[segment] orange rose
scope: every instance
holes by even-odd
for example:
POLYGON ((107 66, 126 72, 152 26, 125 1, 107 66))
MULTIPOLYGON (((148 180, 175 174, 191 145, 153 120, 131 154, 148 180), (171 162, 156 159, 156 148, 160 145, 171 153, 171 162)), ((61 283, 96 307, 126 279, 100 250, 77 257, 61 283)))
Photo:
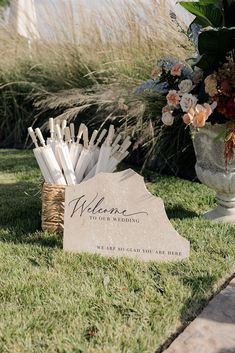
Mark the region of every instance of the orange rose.
POLYGON ((193 126, 197 128, 201 128, 205 126, 206 121, 211 114, 212 113, 212 109, 210 105, 206 103, 202 104, 204 105, 197 104, 195 108, 194 109, 192 108, 193 117, 192 122, 193 126))
POLYGON ((206 103, 204 103, 203 106, 206 110, 208 117, 213 113, 211 112, 213 112, 211 107, 210 104, 206 103))
POLYGON ((197 128, 201 128, 205 126, 206 121, 208 117, 206 111, 202 111, 200 112, 195 114, 195 116, 193 118, 193 123, 192 121, 193 126, 197 128))

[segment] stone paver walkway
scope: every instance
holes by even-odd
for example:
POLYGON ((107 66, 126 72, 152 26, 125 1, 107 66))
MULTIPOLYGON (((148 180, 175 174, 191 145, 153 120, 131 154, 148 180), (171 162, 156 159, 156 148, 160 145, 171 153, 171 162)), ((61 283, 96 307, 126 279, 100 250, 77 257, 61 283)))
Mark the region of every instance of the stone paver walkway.
POLYGON ((212 299, 203 311, 176 339, 164 353, 235 353, 235 277, 229 284, 228 286, 212 299))

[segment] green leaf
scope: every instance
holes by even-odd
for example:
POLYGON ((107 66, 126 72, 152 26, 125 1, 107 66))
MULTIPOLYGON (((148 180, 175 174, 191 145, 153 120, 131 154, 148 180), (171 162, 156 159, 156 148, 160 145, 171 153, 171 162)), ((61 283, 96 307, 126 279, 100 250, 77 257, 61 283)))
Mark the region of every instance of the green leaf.
POLYGON ((214 58, 204 54, 200 56, 193 64, 193 66, 196 66, 202 69, 203 70, 207 70, 211 68, 215 63, 215 62, 214 58))
POLYGON ((226 28, 206 30, 199 34, 198 43, 198 47, 200 56, 196 63, 193 64, 204 70, 211 69, 215 65, 219 63, 219 61, 224 61, 225 57, 227 53, 235 48, 235 27, 231 28, 226 28))
POLYGON ((187 59, 186 60, 187 64, 191 67, 196 66, 197 62, 198 62, 198 58, 192 57, 187 59))
POLYGON ((225 142, 227 142, 232 138, 233 134, 232 132, 231 132, 227 134, 225 138, 225 142))
POLYGON ((223 1, 224 13, 224 25, 227 27, 234 27, 235 25, 235 1, 230 0, 225 0, 223 1))
POLYGON ((214 138, 215 143, 216 142, 220 141, 218 140, 222 140, 226 141, 227 131, 225 130, 221 132, 214 138))
MULTIPOLYGON (((209 5, 214 5, 214 7, 220 8, 222 11, 223 7, 223 0, 196 0, 194 1, 178 1, 176 2, 183 6, 185 5, 183 4, 189 4, 196 5, 194 4, 198 5, 198 4, 202 6, 209 5)), ((235 0, 226 0, 232 2, 235 0)))
POLYGON ((219 0, 203 0, 205 1, 194 2, 190 2, 180 1, 179 4, 184 8, 191 13, 197 17, 194 19, 194 23, 196 23, 204 27, 210 26, 214 27, 218 27, 222 26, 223 22, 223 11, 222 2, 219 0))
POLYGON ((10 0, 0 0, 0 7, 4 7, 10 4, 10 0))
POLYGON ((235 1, 233 0, 227 0, 222 2, 226 3, 226 6, 230 7, 235 1))
POLYGON ((224 59, 226 54, 230 51, 235 48, 235 27, 231 28, 226 28, 206 30, 200 33, 198 40, 198 46, 199 54, 206 56, 209 63, 216 62, 224 59))

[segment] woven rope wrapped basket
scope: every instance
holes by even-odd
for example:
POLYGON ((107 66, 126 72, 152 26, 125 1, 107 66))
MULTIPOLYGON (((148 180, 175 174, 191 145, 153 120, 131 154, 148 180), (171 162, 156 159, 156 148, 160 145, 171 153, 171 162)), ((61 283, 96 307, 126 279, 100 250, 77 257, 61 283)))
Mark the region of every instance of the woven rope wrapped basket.
POLYGON ((62 233, 64 228, 64 212, 65 190, 65 185, 56 185, 45 183, 44 182, 42 192, 42 209, 41 222, 42 230, 51 233, 62 233))

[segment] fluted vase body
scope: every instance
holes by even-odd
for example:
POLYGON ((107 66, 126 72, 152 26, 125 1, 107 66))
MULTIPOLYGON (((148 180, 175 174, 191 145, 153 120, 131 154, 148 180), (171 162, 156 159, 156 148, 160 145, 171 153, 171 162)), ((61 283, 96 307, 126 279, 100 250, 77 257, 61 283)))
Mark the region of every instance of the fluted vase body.
POLYGON ((201 128, 199 132, 193 133, 193 143, 197 160, 195 168, 198 179, 204 184, 216 191, 217 207, 213 210, 209 211, 204 215, 207 219, 229 223, 235 222, 235 158, 228 164, 227 169, 225 166, 223 132, 225 132, 225 125, 223 124, 214 126, 207 124, 205 127, 201 128))

